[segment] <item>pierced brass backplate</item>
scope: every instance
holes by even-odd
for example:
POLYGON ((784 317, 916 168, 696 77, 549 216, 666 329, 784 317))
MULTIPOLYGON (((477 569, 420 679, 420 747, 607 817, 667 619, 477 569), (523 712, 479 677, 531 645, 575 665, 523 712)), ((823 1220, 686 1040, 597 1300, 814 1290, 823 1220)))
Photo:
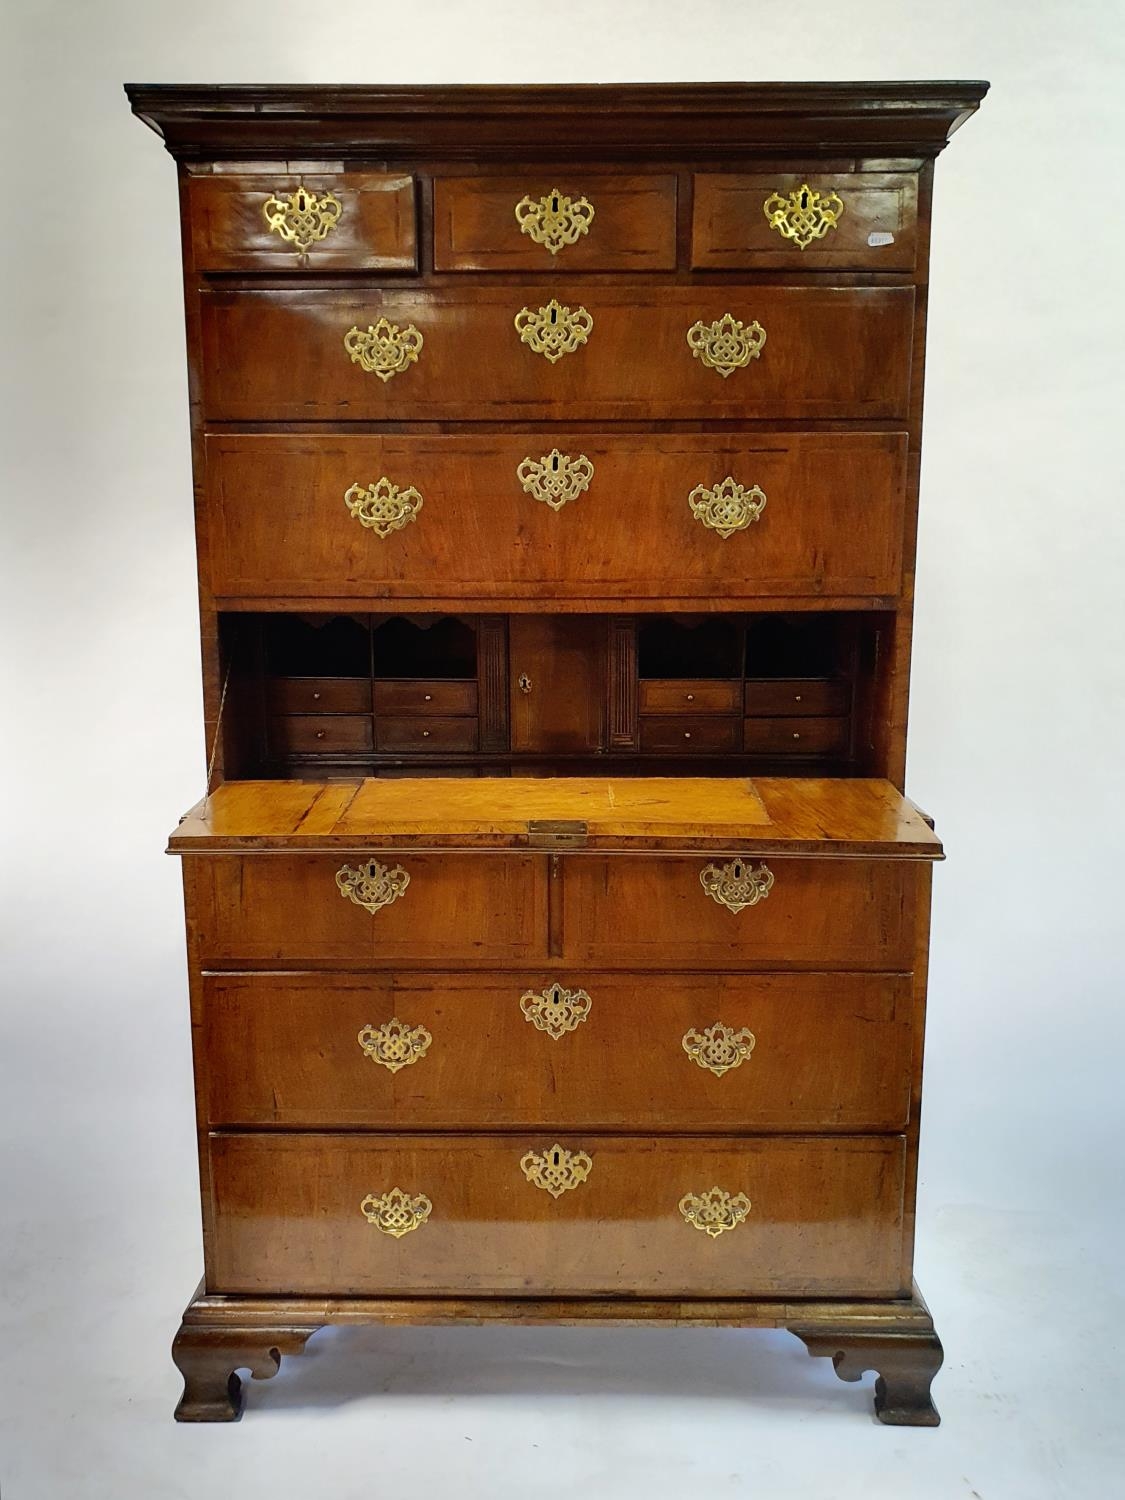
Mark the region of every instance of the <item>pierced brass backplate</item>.
POLYGON ((775 191, 764 202, 763 211, 771 228, 803 250, 816 240, 821 239, 831 230, 835 230, 845 207, 843 200, 833 191, 822 195, 805 183, 787 195, 775 191))
POLYGON ((524 491, 556 511, 588 489, 594 473, 593 463, 583 453, 574 458, 556 448, 536 461, 527 456, 517 467, 516 474, 524 491))
POLYGON ((704 890, 716 902, 735 912, 754 906, 767 897, 774 883, 775 876, 763 862, 755 872, 750 860, 736 859, 721 867, 709 865, 700 872, 700 880, 704 890))
POLYGON ((350 513, 364 527, 372 530, 383 539, 415 520, 424 503, 422 495, 415 487, 400 488, 383 475, 379 480, 365 487, 354 484, 345 492, 344 500, 350 513))
POLYGON ((414 1064, 425 1055, 432 1042, 432 1035, 421 1025, 412 1027, 394 1017, 378 1027, 367 1024, 358 1033, 358 1043, 367 1057, 394 1074, 402 1068, 414 1064))
POLYGON ((388 868, 373 859, 357 867, 342 866, 335 878, 340 894, 373 914, 403 896, 410 882, 410 875, 400 867, 388 868))
POLYGON ((679 1202, 679 1210, 688 1224, 714 1238, 744 1222, 752 1206, 748 1197, 744 1193, 733 1196, 719 1187, 715 1187, 700 1195, 688 1193, 679 1202))
POLYGON ((556 982, 540 992, 528 991, 521 997, 520 1006, 525 1018, 539 1030, 547 1033, 552 1039, 557 1040, 567 1033, 575 1030, 589 1016, 592 998, 583 989, 571 990, 556 982))
POLYGON ((687 339, 694 355, 704 366, 715 370, 724 378, 758 358, 766 341, 766 331, 756 320, 747 325, 728 312, 708 325, 699 320, 688 330, 687 339))
POLYGON ((756 1044, 756 1037, 746 1028, 735 1030, 718 1022, 702 1030, 690 1029, 682 1039, 682 1045, 689 1058, 700 1067, 719 1077, 741 1065, 751 1054, 756 1044))
POLYGON ((364 331, 355 326, 344 336, 344 346, 353 362, 385 383, 417 361, 424 342, 423 335, 412 323, 400 328, 383 317, 364 331))
POLYGON ((592 1168, 592 1158, 584 1151, 572 1153, 556 1143, 543 1154, 528 1151, 521 1160, 520 1165, 529 1182, 547 1192, 556 1199, 566 1192, 574 1189, 587 1180, 592 1168))
POLYGON ((715 531, 724 539, 758 521, 767 502, 764 492, 756 485, 746 488, 729 475, 719 484, 710 488, 700 484, 688 495, 688 502, 694 517, 704 526, 715 531))
POLYGON ((554 187, 548 194, 536 200, 527 194, 515 207, 515 217, 523 233, 555 255, 566 246, 574 244, 580 237, 588 233, 595 214, 594 208, 585 197, 572 198, 554 187))
POLYGON ((545 305, 534 311, 525 306, 515 317, 514 324, 522 342, 554 364, 566 354, 574 352, 586 342, 593 328, 593 318, 583 305, 572 310, 553 298, 545 305))
POLYGON ((335 227, 343 212, 342 205, 330 191, 319 196, 300 184, 294 192, 283 197, 269 196, 263 205, 263 215, 270 230, 279 234, 282 239, 293 246, 302 261, 307 261, 310 248, 316 243, 324 240, 335 227))
POLYGON ((411 1196, 397 1187, 380 1196, 368 1195, 361 1203, 360 1208, 367 1220, 384 1234, 398 1238, 419 1228, 429 1218, 433 1206, 431 1200, 423 1194, 411 1196))

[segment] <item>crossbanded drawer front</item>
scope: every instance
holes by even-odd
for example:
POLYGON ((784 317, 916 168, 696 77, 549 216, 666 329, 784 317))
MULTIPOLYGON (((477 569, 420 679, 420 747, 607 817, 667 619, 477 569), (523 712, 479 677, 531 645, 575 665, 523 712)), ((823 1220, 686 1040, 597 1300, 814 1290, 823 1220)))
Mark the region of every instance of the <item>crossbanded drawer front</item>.
POLYGON ((911 287, 613 286, 552 280, 499 287, 490 284, 465 291, 382 288, 365 292, 281 290, 208 291, 201 296, 205 417, 214 420, 534 420, 538 417, 573 420, 674 418, 905 419, 907 413, 915 293, 911 287))
POLYGON ((527 597, 580 583, 589 597, 663 598, 719 593, 728 598, 889 596, 899 590, 907 440, 905 433, 619 434, 566 432, 486 436, 378 436, 212 435, 207 441, 211 588, 218 597, 527 597), (411 498, 401 514, 364 509, 364 496, 394 502, 388 485, 411 498))
POLYGON ((618 857, 563 857, 563 949, 566 960, 593 966, 730 967, 818 966, 870 970, 912 969, 916 870, 910 861, 778 857, 618 857))
POLYGON ((555 173, 545 177, 537 171, 513 176, 439 177, 434 182, 434 268, 438 271, 636 271, 671 271, 676 265, 676 178, 667 174, 644 175, 555 173))
POLYGON ((673 1131, 903 1130, 908 1120, 912 1024, 909 974, 625 975, 578 970, 494 974, 214 974, 203 977, 202 1034, 206 1081, 206 1122, 213 1127, 480 1129, 531 1127, 673 1131))
POLYGON ((675 1296, 832 1295, 857 1297, 903 1295, 902 1237, 905 1143, 900 1135, 740 1139, 613 1137, 542 1132, 503 1136, 215 1135, 210 1142, 214 1223, 206 1276, 208 1292, 316 1295, 409 1294, 644 1294, 675 1296))
POLYGON ((809 271, 856 270, 910 272, 916 259, 918 178, 914 173, 854 173, 827 175, 815 173, 695 174, 691 265, 698 270, 733 270, 748 269, 809 271))
POLYGON ((369 270, 413 272, 417 267, 415 180, 401 174, 357 173, 216 174, 190 176, 188 184, 192 260, 199 271, 261 271, 314 276, 318 270, 369 270))
POLYGON ((470 968, 546 957, 546 870, 543 856, 517 853, 492 856, 414 852, 371 854, 343 850, 326 854, 210 855, 186 859, 189 919, 197 932, 200 962, 204 968, 257 963, 286 964, 333 962, 362 966, 451 961, 470 968))

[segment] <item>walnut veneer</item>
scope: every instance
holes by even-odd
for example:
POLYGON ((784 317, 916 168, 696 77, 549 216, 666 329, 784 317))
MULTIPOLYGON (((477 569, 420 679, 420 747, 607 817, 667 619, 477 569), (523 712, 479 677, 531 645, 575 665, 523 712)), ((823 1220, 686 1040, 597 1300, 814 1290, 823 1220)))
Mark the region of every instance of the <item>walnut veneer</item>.
POLYGON ((426 88, 129 86, 133 110, 164 137, 180 172, 209 787, 169 841, 184 867, 205 1271, 173 1346, 185 1383, 180 1420, 230 1420, 241 1411, 240 1368, 267 1377, 323 1323, 512 1321, 786 1326, 848 1379, 876 1370, 875 1412, 884 1423, 935 1425, 929 1387, 943 1354, 912 1273, 931 872, 942 846, 903 792, 933 160, 987 85, 908 84, 426 88))

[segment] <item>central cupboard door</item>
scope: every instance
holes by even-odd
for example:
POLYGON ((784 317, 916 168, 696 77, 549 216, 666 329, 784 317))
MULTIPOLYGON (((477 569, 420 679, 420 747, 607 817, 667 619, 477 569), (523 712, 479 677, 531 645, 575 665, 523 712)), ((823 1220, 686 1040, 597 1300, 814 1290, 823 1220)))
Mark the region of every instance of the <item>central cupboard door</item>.
POLYGON ((602 598, 661 599, 719 593, 732 600, 775 596, 866 598, 894 594, 899 587, 907 438, 903 433, 634 434, 538 432, 488 435, 213 435, 207 440, 211 587, 217 597, 537 598, 545 587, 602 598))

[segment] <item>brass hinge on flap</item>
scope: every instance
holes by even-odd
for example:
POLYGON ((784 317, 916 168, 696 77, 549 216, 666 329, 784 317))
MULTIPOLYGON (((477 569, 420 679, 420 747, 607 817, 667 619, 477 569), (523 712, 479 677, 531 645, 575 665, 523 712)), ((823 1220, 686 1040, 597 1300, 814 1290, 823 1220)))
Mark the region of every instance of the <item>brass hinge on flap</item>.
POLYGON ((552 849, 585 847, 588 836, 588 826, 586 822, 577 820, 556 820, 537 819, 528 821, 528 844, 532 847, 552 849))

